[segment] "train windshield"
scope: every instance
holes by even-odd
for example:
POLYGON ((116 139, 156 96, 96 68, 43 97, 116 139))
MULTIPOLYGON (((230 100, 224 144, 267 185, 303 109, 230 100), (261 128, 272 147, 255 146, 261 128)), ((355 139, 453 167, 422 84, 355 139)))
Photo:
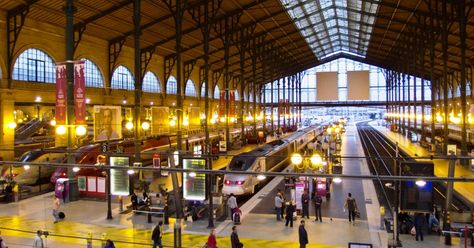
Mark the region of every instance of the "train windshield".
POLYGON ((233 159, 229 165, 229 169, 231 170, 240 171, 244 171, 248 169, 248 166, 246 166, 246 161, 241 159, 233 159))

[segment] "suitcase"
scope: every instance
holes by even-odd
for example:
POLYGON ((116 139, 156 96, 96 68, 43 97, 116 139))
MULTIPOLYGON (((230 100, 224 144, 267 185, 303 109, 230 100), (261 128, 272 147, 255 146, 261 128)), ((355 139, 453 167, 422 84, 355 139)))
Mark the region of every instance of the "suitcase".
POLYGON ((58 216, 60 219, 64 219, 65 217, 65 216, 64 212, 59 212, 58 216))
POLYGON ((240 212, 236 212, 233 214, 233 218, 234 224, 241 224, 241 216, 240 212))

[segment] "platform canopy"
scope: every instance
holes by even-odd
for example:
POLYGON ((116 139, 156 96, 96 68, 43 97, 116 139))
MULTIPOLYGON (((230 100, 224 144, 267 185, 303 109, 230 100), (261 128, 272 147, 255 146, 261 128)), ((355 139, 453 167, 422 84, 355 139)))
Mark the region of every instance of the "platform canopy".
MULTIPOLYGON (((244 82, 253 81, 252 58, 255 58, 257 79, 259 83, 294 74, 338 58, 346 58, 389 69, 400 70, 400 66, 410 60, 415 64, 408 69, 411 74, 426 77, 430 75, 430 50, 434 52, 434 75, 441 75, 443 71, 443 39, 447 45, 447 72, 461 71, 461 48, 460 23, 462 19, 459 13, 460 1, 444 0, 246 0, 179 0, 184 11, 182 19, 182 57, 185 63, 203 66, 203 45, 204 5, 208 5, 210 12, 208 21, 210 25, 210 69, 215 72, 223 71, 225 64, 225 50, 228 45, 229 57, 229 76, 239 79, 241 51, 245 54, 244 82), (443 4, 447 8, 443 14, 443 4)), ((130 47, 134 46, 134 25, 133 18, 135 2, 140 2, 141 28, 141 53, 157 54, 172 59, 176 52, 176 31, 175 20, 176 0, 73 0, 76 11, 74 18, 77 46, 81 46, 81 37, 92 36, 107 41, 110 45, 123 44, 130 47)), ((8 26, 10 39, 9 52, 14 55, 19 48, 12 45, 22 17, 29 23, 40 22, 64 28, 66 24, 64 7, 66 0, 24 0, 20 1, 0 0, 0 9, 6 12, 9 22, 8 26)), ((466 0, 464 10, 466 29, 466 66, 470 68, 473 62, 474 48, 474 17, 471 10, 474 5, 473 1, 466 0)))

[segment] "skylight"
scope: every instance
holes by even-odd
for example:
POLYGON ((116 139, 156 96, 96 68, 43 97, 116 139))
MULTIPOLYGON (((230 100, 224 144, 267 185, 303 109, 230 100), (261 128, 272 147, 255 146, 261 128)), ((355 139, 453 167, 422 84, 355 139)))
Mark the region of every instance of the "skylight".
POLYGON ((317 58, 321 60, 329 56, 340 53, 345 53, 365 58, 376 14, 380 0, 373 0, 369 2, 365 2, 360 0, 321 0, 317 1, 311 0, 280 0, 282 4, 286 9, 291 17, 295 22, 301 33, 317 58))

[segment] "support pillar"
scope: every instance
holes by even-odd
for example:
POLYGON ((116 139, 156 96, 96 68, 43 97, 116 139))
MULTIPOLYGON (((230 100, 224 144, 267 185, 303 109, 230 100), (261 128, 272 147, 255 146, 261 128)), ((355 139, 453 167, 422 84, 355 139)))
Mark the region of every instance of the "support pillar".
POLYGON ((14 96, 11 90, 4 89, 0 89, 0 123, 2 124, 0 127, 0 160, 9 161, 14 161, 14 150, 12 149, 14 146, 14 140, 15 128, 8 125, 15 122, 13 113, 15 109, 14 108, 14 96))

